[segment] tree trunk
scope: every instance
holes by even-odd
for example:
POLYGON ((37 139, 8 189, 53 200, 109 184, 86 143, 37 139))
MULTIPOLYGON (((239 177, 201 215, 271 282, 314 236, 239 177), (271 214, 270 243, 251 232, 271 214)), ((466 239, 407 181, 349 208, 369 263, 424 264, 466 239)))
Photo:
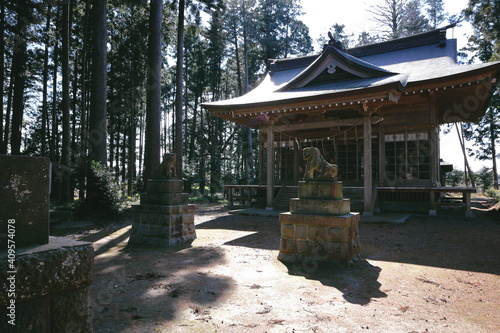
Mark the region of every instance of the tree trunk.
POLYGON ((135 91, 136 90, 134 77, 135 73, 135 64, 133 59, 131 65, 131 107, 130 128, 130 132, 128 146, 128 157, 129 155, 128 164, 128 172, 127 183, 128 181, 127 192, 128 196, 132 196, 134 189, 135 167, 135 163, 136 131, 136 125, 135 116, 136 112, 135 110, 136 106, 136 102, 135 91))
POLYGON ((56 161, 59 154, 58 147, 59 143, 58 136, 59 136, 58 132, 57 91, 57 83, 59 60, 58 56, 59 50, 59 46, 58 42, 59 38, 58 29, 59 22, 58 18, 59 14, 59 7, 57 7, 55 20, 56 30, 54 41, 53 60, 54 66, 53 70, 52 87, 52 112, 51 133, 49 141, 50 159, 54 162, 56 161))
POLYGON ((4 114, 4 105, 3 101, 4 97, 4 87, 3 85, 5 81, 5 63, 4 65, 5 57, 5 41, 4 37, 5 25, 5 3, 3 0, 1 1, 0 18, 0 81, 2 84, 0 91, 0 154, 3 146, 4 130, 3 124, 4 114))
POLYGON ((91 100, 89 122, 89 151, 91 160, 99 162, 104 166, 107 166, 107 128, 106 109, 107 97, 106 93, 107 85, 107 74, 106 70, 107 62, 107 41, 106 10, 107 0, 93 0, 93 41, 92 64, 91 91, 91 100))
POLYGON ((176 163, 177 176, 182 179, 183 175, 182 170, 183 140, 183 81, 184 47, 184 20, 185 0, 179 0, 178 6, 179 6, 177 34, 177 57, 176 80, 176 104, 175 113, 176 117, 175 126, 175 151, 177 160, 176 163))
POLYGON ((497 129, 495 128, 495 124, 494 113, 492 110, 490 113, 491 117, 490 122, 490 131, 492 150, 492 160, 493 184, 493 188, 498 191, 499 187, 498 176, 497 165, 496 161, 497 157, 496 146, 495 147, 496 136, 495 136, 497 129))
MULTIPOLYGON (((252 142, 253 144, 252 132, 251 128, 246 128, 246 139, 247 143, 246 147, 245 160, 246 174, 247 180, 252 180, 255 178, 254 163, 253 164, 254 158, 253 149, 252 142)), ((246 9, 244 8, 245 11, 244 16, 244 30, 243 28, 244 36, 244 54, 245 76, 245 88, 243 92, 248 93, 249 89, 249 84, 248 61, 248 52, 247 29, 246 31, 247 24, 246 13, 246 9)))
MULTIPOLYGON (((476 188, 474 177, 469 164, 466 152, 464 139, 462 134, 463 132, 459 130, 458 123, 455 123, 456 127, 457 135, 458 135, 461 146, 462 151, 464 158, 465 168, 464 173, 465 177, 466 185, 468 185, 467 176, 467 172, 469 175, 472 187, 476 188)), ((460 130, 461 128, 462 124, 460 122, 460 130)))
MULTIPOLYGON (((204 140, 204 135, 200 135, 198 136, 199 144, 199 165, 198 169, 199 185, 200 193, 203 197, 205 194, 205 189, 206 183, 205 172, 206 162, 205 164, 206 146, 206 141, 208 140, 204 140)), ((201 110, 200 117, 200 127, 203 132, 204 126, 204 112, 205 111, 201 110)))
POLYGON ((241 69, 239 51, 239 47, 237 29, 235 26, 234 31, 234 38, 235 52, 236 68, 237 74, 238 92, 238 96, 244 95, 243 94, 243 89, 242 80, 241 69))
MULTIPOLYGON (((87 86, 87 64, 88 42, 89 19, 90 15, 90 1, 87 1, 85 7, 84 26, 84 30, 82 52, 82 62, 81 85, 81 102, 80 109, 81 107, 80 146, 80 156, 81 160, 78 162, 85 164, 86 162, 88 142, 87 133, 88 120, 87 113, 87 95, 88 91, 87 86)), ((82 200, 85 198, 85 178, 86 172, 81 172, 78 182, 80 186, 79 193, 79 199, 82 200)))
POLYGON ((28 4, 26 0, 20 0, 18 3, 18 18, 16 26, 16 38, 13 55, 14 69, 14 82, 12 119, 11 142, 11 151, 12 155, 19 155, 21 152, 21 139, 22 125, 24 106, 24 92, 26 77, 24 72, 26 68, 27 58, 27 46, 26 39, 28 19, 26 16, 26 10, 28 10, 28 4))
POLYGON ((41 140, 41 156, 47 156, 46 143, 47 133, 48 111, 48 101, 47 103, 48 95, 48 72, 49 68, 48 64, 49 56, 50 30, 50 16, 52 8, 50 2, 47 9, 46 28, 46 36, 44 52, 43 78, 42 99, 42 117, 41 140))
POLYGON ((161 34, 162 14, 163 0, 150 0, 150 7, 149 28, 148 51, 148 63, 151 68, 148 70, 147 89, 146 123, 145 140, 144 178, 144 182, 148 179, 152 178, 154 168, 160 164, 160 127, 161 87, 160 83, 161 73, 161 34))
POLYGON ((189 150, 189 154, 188 159, 190 163, 193 159, 195 154, 195 145, 197 129, 197 120, 198 96, 195 96, 195 101, 193 110, 193 114, 191 130, 190 143, 189 150))
POLYGON ((8 139, 10 131, 11 116, 12 102, 12 97, 14 81, 14 61, 12 61, 10 78, 8 94, 7 105, 6 115, 5 126, 4 137, 3 144, 0 151, 1 154, 6 154, 7 152, 7 148, 9 140, 8 139))
POLYGON ((70 93, 69 89, 70 85, 69 68, 69 37, 70 33, 69 18, 70 14, 69 7, 69 3, 65 2, 62 6, 63 15, 62 18, 62 81, 62 145, 61 164, 65 167, 62 171, 60 176, 61 182, 61 198, 62 202, 68 202, 71 200, 70 189, 70 178, 71 156, 70 135, 70 93))

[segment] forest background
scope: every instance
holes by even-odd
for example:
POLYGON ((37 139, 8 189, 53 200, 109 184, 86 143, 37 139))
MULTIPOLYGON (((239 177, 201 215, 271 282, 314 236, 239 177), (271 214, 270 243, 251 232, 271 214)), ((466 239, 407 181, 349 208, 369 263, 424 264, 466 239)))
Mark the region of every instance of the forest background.
MULTIPOLYGON (((225 184, 256 184, 254 171, 257 164, 257 132, 211 116, 200 105, 204 102, 226 99, 242 95, 254 87, 265 72, 268 59, 317 54, 326 40, 327 31, 317 40, 311 39, 309 27, 302 20, 304 12, 300 0, 85 0, 2 0, 0 10, 0 73, 2 82, 0 112, 0 154, 48 156, 53 164, 52 200, 57 203, 83 199, 87 206, 108 200, 116 202, 116 196, 131 197, 143 189, 143 180, 151 176, 164 153, 177 152, 177 169, 182 171, 186 191, 204 197, 217 197, 225 184)), ((374 28, 370 31, 349 32, 345 25, 335 22, 326 22, 334 36, 348 48, 411 35, 451 24, 470 23, 473 32, 458 57, 463 63, 499 60, 500 38, 500 4, 498 0, 469 0, 466 8, 456 13, 446 13, 442 0, 377 0, 361 8, 353 6, 352 11, 369 12, 374 28)), ((474 145, 468 149, 468 156, 491 162, 491 167, 484 167, 475 175, 483 189, 498 185, 495 157, 500 136, 500 99, 497 92, 480 124, 456 124, 461 137, 474 145)), ((462 170, 453 175, 458 185, 468 179, 462 170)))

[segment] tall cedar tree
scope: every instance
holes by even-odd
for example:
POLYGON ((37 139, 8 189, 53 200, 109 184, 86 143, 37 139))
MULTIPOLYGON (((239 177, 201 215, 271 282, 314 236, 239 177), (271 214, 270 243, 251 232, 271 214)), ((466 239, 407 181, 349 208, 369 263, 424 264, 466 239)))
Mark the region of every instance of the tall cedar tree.
POLYGON ((402 37, 402 26, 404 19, 404 9, 406 5, 407 0, 382 0, 381 3, 370 7, 369 12, 373 15, 371 19, 379 25, 379 29, 386 35, 387 39, 394 39, 402 37))
POLYGON ((444 5, 443 0, 424 0, 426 7, 426 12, 429 19, 429 23, 432 29, 436 29, 440 27, 448 17, 448 14, 444 10, 444 5))
MULTIPOLYGON (((468 51, 473 51, 478 58, 482 61, 487 61, 500 60, 500 2, 488 0, 470 0, 467 7, 464 11, 465 19, 469 21, 473 27, 474 33, 469 39, 468 51)), ((498 169, 496 161, 499 152, 496 149, 500 139, 500 93, 497 88, 489 108, 477 127, 468 126, 464 134, 469 139, 474 140, 474 145, 479 148, 472 152, 479 160, 492 159, 492 169, 495 189, 499 189, 498 178, 498 169)))
POLYGON ((70 193, 70 173, 69 171, 71 166, 70 127, 70 93, 69 89, 70 85, 69 68, 69 54, 70 32, 70 10, 69 1, 67 1, 62 4, 63 17, 62 22, 62 130, 62 145, 61 164, 65 167, 60 175, 61 195, 60 200, 64 202, 68 202, 73 199, 70 193))
POLYGON ((150 5, 149 32, 148 47, 148 69, 147 100, 146 123, 145 148, 144 175, 145 180, 152 178, 154 168, 160 164, 160 120, 161 92, 160 88, 161 68, 161 34, 162 14, 163 0, 151 0, 150 5))
POLYGON ((4 93, 3 84, 5 76, 4 70, 5 64, 4 65, 5 54, 4 49, 5 51, 5 38, 4 34, 5 28, 5 1, 2 0, 0 6, 0 81, 2 84, 0 91, 0 102, 1 100, 0 107, 0 154, 3 144, 3 129, 4 105, 3 101, 4 97, 4 93))
POLYGON ((177 35, 177 52, 176 75, 176 86, 175 109, 175 131, 174 150, 177 159, 176 164, 177 176, 182 179, 183 166, 182 162, 183 148, 183 132, 182 128, 184 115, 183 112, 183 77, 184 55, 184 27, 185 5, 185 0, 178 0, 178 12, 177 35))
MULTIPOLYGON (((89 154, 90 160, 100 163, 102 167, 107 167, 107 114, 106 110, 107 104, 107 73, 106 69, 107 63, 107 31, 106 10, 107 4, 106 0, 94 0, 92 10, 92 40, 91 93, 89 123, 88 141, 89 145, 89 154)), ((97 197, 100 193, 92 193, 98 190, 97 179, 93 177, 91 168, 88 168, 89 173, 88 178, 88 186, 87 199, 93 196, 97 197)))
POLYGON ((26 78, 26 67, 28 58, 27 51, 27 36, 28 24, 31 20, 30 14, 31 8, 31 4, 29 0, 20 0, 17 4, 17 21, 15 29, 16 34, 13 55, 13 73, 14 83, 13 87, 12 110, 11 148, 11 152, 13 155, 17 155, 21 154, 21 137, 24 107, 24 98, 26 78))

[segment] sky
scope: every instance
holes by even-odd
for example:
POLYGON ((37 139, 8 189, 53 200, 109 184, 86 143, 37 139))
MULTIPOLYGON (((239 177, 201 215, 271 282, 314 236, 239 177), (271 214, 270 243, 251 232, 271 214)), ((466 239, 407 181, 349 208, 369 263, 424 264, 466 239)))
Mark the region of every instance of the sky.
MULTIPOLYGON (((370 32, 373 35, 381 32, 374 31, 376 25, 367 9, 372 5, 379 3, 379 1, 373 0, 350 0, 346 1, 334 0, 302 0, 302 6, 305 13, 300 19, 309 27, 311 38, 315 41, 322 36, 326 37, 326 34, 330 27, 336 23, 345 25, 344 31, 349 34, 354 34, 353 38, 357 39, 358 34, 364 31, 370 32)), ((441 132, 441 150, 441 158, 445 161, 454 165, 454 168, 464 170, 464 161, 457 135, 455 129, 449 134, 445 135, 441 132)), ((467 44, 467 36, 473 33, 469 23, 465 22, 458 27, 448 30, 448 38, 457 38, 458 50, 467 44)), ((458 14, 467 6, 468 0, 444 0, 445 11, 451 15, 458 14)), ((479 161, 469 158, 469 163, 473 171, 477 171, 484 166, 491 168, 492 164, 491 161, 479 161)), ((466 143, 467 147, 472 148, 472 143, 466 143)), ((500 160, 496 159, 499 166, 500 160)))
MULTIPOLYGON (((367 9, 371 6, 380 3, 378 0, 350 0, 346 1, 334 0, 301 0, 302 7, 305 13, 301 18, 304 23, 309 27, 311 37, 315 40, 321 36, 326 34, 329 28, 335 23, 345 25, 345 31, 348 33, 353 33, 355 38, 363 31, 374 32, 376 24, 371 18, 372 14, 369 13, 367 9)), ((445 11, 452 15, 460 13, 467 5, 468 0, 444 0, 445 11)), ((461 39, 465 46, 466 39, 461 35, 471 29, 467 22, 462 28, 455 28, 455 38, 461 39)), ((378 33, 376 32, 371 35, 378 33)))

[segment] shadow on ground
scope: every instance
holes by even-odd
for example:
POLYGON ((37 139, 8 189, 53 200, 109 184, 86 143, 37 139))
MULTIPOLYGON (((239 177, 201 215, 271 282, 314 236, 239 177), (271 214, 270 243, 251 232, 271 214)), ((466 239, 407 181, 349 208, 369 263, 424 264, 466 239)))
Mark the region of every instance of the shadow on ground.
POLYGON ((406 223, 400 225, 384 224, 360 224, 360 235, 362 242, 362 252, 367 259, 379 260, 468 271, 472 271, 495 274, 500 274, 500 244, 498 240, 500 233, 500 225, 482 212, 475 211, 477 218, 467 218, 453 212, 438 216, 412 215, 406 223))
POLYGON ((230 277, 212 274, 210 268, 225 263, 224 251, 220 248, 208 247, 193 247, 187 246, 171 248, 162 248, 142 246, 125 246, 128 232, 100 247, 104 251, 98 251, 101 255, 97 254, 94 263, 94 282, 92 286, 94 317, 94 332, 128 332, 133 326, 144 331, 152 331, 153 327, 171 322, 179 315, 180 303, 191 302, 193 313, 200 313, 204 307, 215 304, 223 300, 226 294, 231 292, 234 283, 230 277))
POLYGON ((383 298, 388 296, 380 290, 381 285, 378 280, 381 270, 382 269, 371 264, 365 260, 360 260, 346 267, 334 265, 322 265, 316 266, 311 270, 311 266, 306 263, 291 265, 287 265, 289 274, 294 275, 303 276, 307 279, 312 280, 316 280, 327 286, 335 288, 342 292, 344 299, 350 303, 360 305, 365 305, 371 302, 373 298, 383 298))
POLYGON ((224 245, 239 246, 264 249, 269 250, 279 250, 280 234, 280 225, 277 217, 240 216, 234 215, 224 215, 196 225, 197 230, 209 229, 232 230, 253 232, 253 233, 224 243, 224 245))

